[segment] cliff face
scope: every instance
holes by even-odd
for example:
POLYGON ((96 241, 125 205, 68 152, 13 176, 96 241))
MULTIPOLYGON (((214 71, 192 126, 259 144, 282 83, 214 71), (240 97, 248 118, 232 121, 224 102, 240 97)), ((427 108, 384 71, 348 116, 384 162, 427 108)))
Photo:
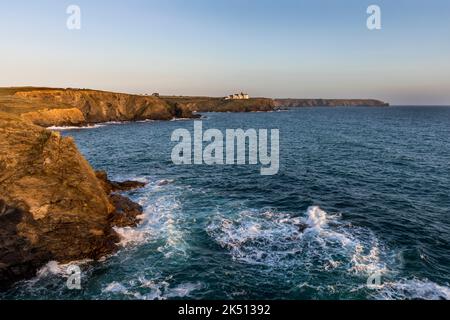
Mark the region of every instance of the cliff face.
POLYGON ((122 196, 111 194, 104 181, 98 178, 88 163, 78 151, 72 138, 63 138, 58 134, 30 124, 14 116, 0 113, 0 287, 4 287, 17 280, 33 276, 38 268, 50 260, 65 262, 88 258, 97 259, 115 250, 119 239, 112 227, 119 224, 133 225, 137 222, 136 218, 143 209, 122 196))
POLYGON ((225 100, 221 98, 195 97, 162 97, 166 102, 172 105, 177 105, 184 109, 201 112, 243 112, 270 111, 284 107, 325 107, 348 106, 370 106, 374 107, 385 106, 389 106, 389 104, 378 100, 368 99, 279 99, 255 98, 247 100, 225 100))
POLYGON ((68 89, 36 89, 28 88, 23 90, 17 89, 7 91, 10 99, 0 99, 0 111, 20 113, 23 118, 31 121, 36 124, 46 126, 83 125, 87 123, 95 123, 113 121, 159 120, 169 120, 180 117, 188 118, 193 116, 190 111, 179 106, 170 105, 158 97, 134 95, 90 90, 68 89))
POLYGON ((33 112, 28 112, 21 115, 21 118, 32 123, 43 127, 60 126, 82 126, 87 124, 86 118, 83 113, 79 109, 75 108, 69 109, 46 109, 33 112))
POLYGON ((55 126, 81 126, 96 123, 114 121, 161 120, 170 120, 176 118, 194 118, 198 117, 192 112, 243 112, 270 111, 285 107, 308 107, 361 106, 368 106, 377 107, 390 105, 382 101, 370 99, 280 99, 254 98, 246 100, 226 100, 222 98, 202 97, 170 96, 143 96, 83 89, 58 89, 23 87, 21 88, 0 88, 0 111, 19 115, 24 119, 38 125, 46 127, 55 126))
POLYGON ((245 112, 268 111, 274 110, 275 104, 272 99, 262 98, 254 98, 246 100, 225 100, 222 98, 196 97, 162 97, 166 102, 174 106, 179 106, 181 109, 200 112, 245 112))
POLYGON ((389 106, 389 104, 382 101, 371 99, 275 99, 275 105, 278 107, 326 107, 349 106, 367 106, 376 107, 389 106))

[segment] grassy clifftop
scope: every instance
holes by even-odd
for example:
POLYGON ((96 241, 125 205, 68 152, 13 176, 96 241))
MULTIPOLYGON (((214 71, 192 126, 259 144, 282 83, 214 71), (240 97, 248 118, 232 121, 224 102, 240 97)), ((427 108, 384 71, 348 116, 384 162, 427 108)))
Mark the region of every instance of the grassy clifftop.
POLYGON ((181 117, 186 118, 193 117, 192 112, 182 106, 172 105, 157 97, 126 94, 84 89, 64 89, 23 87, 25 88, 0 88, 0 112, 15 114, 34 123, 42 126, 61 125, 83 125, 87 123, 95 123, 111 121, 161 120, 168 120, 181 117))
POLYGON ((270 111, 278 108, 289 107, 349 106, 388 106, 386 102, 370 99, 280 99, 256 98, 245 100, 226 100, 222 98, 214 97, 159 96, 137 95, 86 89, 66 89, 35 87, 13 87, 11 88, 0 88, 0 112, 4 112, 17 115, 35 124, 46 127, 53 126, 81 126, 86 124, 113 121, 160 120, 170 120, 176 118, 195 118, 194 112, 245 112, 270 111))
POLYGON ((272 99, 264 98, 254 98, 246 100, 224 100, 223 98, 201 97, 187 97, 165 96, 161 98, 171 105, 178 105, 184 108, 186 108, 192 111, 203 112, 247 112, 266 111, 270 111, 275 108, 275 104, 272 99))

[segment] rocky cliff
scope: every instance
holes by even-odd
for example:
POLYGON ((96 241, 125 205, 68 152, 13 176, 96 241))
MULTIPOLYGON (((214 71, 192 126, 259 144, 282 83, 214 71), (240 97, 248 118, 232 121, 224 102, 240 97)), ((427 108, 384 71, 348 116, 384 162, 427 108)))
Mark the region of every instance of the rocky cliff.
POLYGON ((78 151, 73 140, 31 124, 13 115, 0 113, 0 287, 4 287, 17 280, 33 276, 38 268, 50 260, 65 262, 82 259, 97 259, 114 251, 119 239, 112 226, 129 226, 136 225, 138 215, 142 212, 142 208, 128 199, 113 192, 142 186, 128 182, 124 184, 110 182, 104 173, 95 173, 88 163, 78 151))
POLYGON ((158 97, 79 89, 56 89, 34 88, 5 88, 0 90, 0 111, 18 114, 23 118, 39 125, 46 126, 83 125, 103 122, 116 121, 159 120, 170 120, 174 118, 188 118, 193 117, 192 112, 181 105, 171 105, 158 97))
POLYGON ((21 115, 22 119, 24 119, 32 123, 43 127, 60 126, 84 126, 88 124, 85 117, 81 110, 76 108, 72 108, 70 109, 45 109, 32 112, 28 112, 21 115))
POLYGON ((269 111, 274 110, 275 104, 272 99, 262 98, 254 98, 246 100, 225 100, 222 98, 198 97, 162 97, 167 103, 173 106, 177 106, 183 110, 187 110, 199 112, 246 112, 269 111))
POLYGON ((356 107, 359 106, 365 106, 376 107, 389 106, 389 104, 379 100, 369 99, 275 99, 275 107, 285 107, 289 108, 296 107, 327 107, 350 106, 356 107))
POLYGON ((46 127, 55 126, 80 126, 97 123, 113 121, 160 120, 170 120, 176 118, 196 118, 195 112, 245 112, 268 111, 281 108, 298 107, 308 107, 361 106, 388 106, 389 104, 378 100, 368 99, 282 99, 254 98, 246 100, 224 100, 223 98, 203 97, 135 95, 84 89, 61 89, 22 87, 20 88, 0 88, 0 111, 16 114, 26 120, 38 125, 46 127))

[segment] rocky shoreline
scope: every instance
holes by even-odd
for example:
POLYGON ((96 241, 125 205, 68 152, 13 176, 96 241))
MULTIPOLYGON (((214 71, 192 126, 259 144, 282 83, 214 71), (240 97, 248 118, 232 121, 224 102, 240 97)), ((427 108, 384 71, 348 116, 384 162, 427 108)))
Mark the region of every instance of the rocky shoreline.
POLYGON ((19 116, 23 119, 37 125, 44 127, 83 127, 100 123, 113 122, 156 120, 191 119, 200 117, 196 112, 264 112, 293 107, 323 107, 348 106, 357 107, 361 106, 378 107, 390 106, 382 101, 371 99, 285 99, 253 98, 245 100, 228 100, 218 97, 203 97, 144 95, 137 95, 85 89, 71 89, 19 87, 17 88, 0 88, 0 111, 19 116))
POLYGON ((117 250, 120 239, 113 227, 136 227, 143 208, 119 193, 142 187, 146 184, 132 181, 114 182, 109 180, 105 172, 95 172, 79 152, 72 138, 63 138, 59 134, 29 123, 15 116, 0 113, 0 288, 6 288, 16 281, 33 277, 38 269, 48 262, 53 260, 63 263, 85 259, 97 260, 117 250))
POLYGON ((235 101, 218 98, 141 96, 81 89, 13 88, 0 88, 0 289, 8 287, 16 281, 33 277, 40 267, 53 260, 63 263, 86 259, 96 260, 114 252, 120 239, 113 227, 136 227, 143 210, 141 206, 119 193, 144 187, 143 183, 132 181, 119 182, 109 181, 106 171, 95 172, 78 150, 73 139, 45 129, 52 126, 71 126, 78 127, 113 121, 168 120, 199 117, 195 112, 242 112, 273 111, 280 107, 356 105, 385 106, 383 102, 375 100, 277 100, 262 98, 235 101))

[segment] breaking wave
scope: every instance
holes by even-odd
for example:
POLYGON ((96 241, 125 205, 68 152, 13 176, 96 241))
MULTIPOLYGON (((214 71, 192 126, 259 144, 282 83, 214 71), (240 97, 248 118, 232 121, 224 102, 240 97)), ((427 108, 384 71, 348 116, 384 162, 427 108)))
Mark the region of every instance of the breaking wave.
POLYGON ((339 215, 330 215, 318 207, 309 207, 304 217, 293 217, 289 214, 279 213, 269 210, 260 211, 250 210, 240 212, 236 217, 230 218, 222 216, 216 217, 207 228, 207 232, 220 246, 229 250, 233 259, 247 263, 264 265, 276 268, 303 268, 308 271, 319 270, 325 271, 336 270, 344 270, 348 273, 367 276, 376 273, 385 273, 388 269, 387 264, 388 256, 373 233, 369 229, 360 228, 344 223, 339 215))
MULTIPOLYGON (((173 180, 162 180, 140 179, 146 182, 150 181, 146 187, 139 191, 140 195, 136 200, 144 209, 144 214, 140 217, 142 221, 140 225, 136 228, 115 228, 116 232, 121 236, 121 245, 125 247, 131 245, 140 245, 151 241, 159 244, 157 250, 162 253, 167 258, 177 255, 185 255, 186 244, 185 244, 183 231, 179 226, 183 223, 179 223, 182 218, 181 205, 177 198, 178 190, 172 186, 173 180)), ((134 178, 132 180, 140 180, 134 178)))

